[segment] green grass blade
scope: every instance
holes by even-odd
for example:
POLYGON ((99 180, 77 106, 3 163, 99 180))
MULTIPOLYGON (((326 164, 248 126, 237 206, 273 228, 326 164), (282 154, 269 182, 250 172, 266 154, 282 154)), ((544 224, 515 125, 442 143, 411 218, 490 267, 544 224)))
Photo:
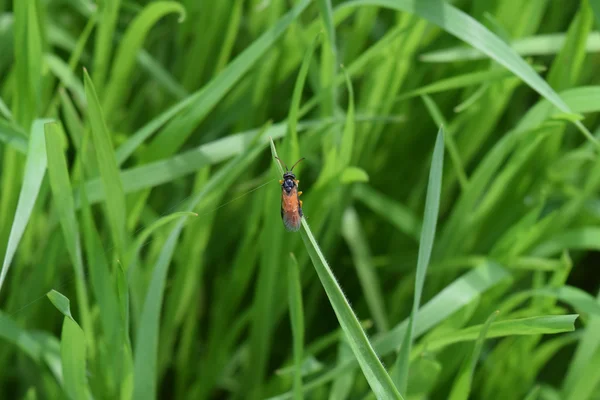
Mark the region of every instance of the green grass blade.
POLYGON ((426 275, 433 247, 439 209, 442 181, 444 153, 444 132, 441 126, 436 139, 433 153, 428 183, 422 230, 420 237, 419 248, 416 271, 415 288, 412 311, 409 321, 407 332, 404 337, 404 341, 399 351, 394 378, 397 386, 400 391, 404 393, 407 387, 409 370, 409 361, 413 342, 414 330, 414 324, 420 305, 426 275))
POLYGON ((71 185, 65 157, 62 147, 61 133, 56 123, 45 124, 45 137, 47 156, 49 178, 55 206, 58 212, 60 223, 65 240, 67 249, 73 266, 76 280, 77 301, 81 315, 82 325, 89 343, 94 343, 91 318, 87 290, 85 284, 85 276, 79 229, 76 217, 71 185))
POLYGON ((496 318, 499 312, 497 311, 490 315, 483 325, 478 338, 475 344, 472 352, 469 356, 465 358, 457 377, 455 379, 449 398, 451 400, 467 400, 471 392, 472 382, 475 369, 478 360, 488 331, 491 324, 496 318))
POLYGON ((342 224, 341 232, 345 239, 352 254, 358 277, 362 287, 363 293, 369 308, 371 314, 379 331, 384 332, 389 329, 387 314, 380 283, 376 272, 371 260, 371 256, 366 237, 355 209, 348 207, 344 213, 342 224))
POLYGON ((1 312, 0 313, 0 338, 9 343, 17 347, 25 354, 35 361, 37 362, 41 361, 42 349, 39 343, 34 339, 30 333, 20 327, 13 319, 1 312))
MULTIPOLYGON (((552 334, 575 331, 574 322, 579 315, 542 316, 507 320, 492 323, 489 328, 487 334, 487 338, 493 338, 518 335, 529 335, 552 334)), ((476 340, 481 332, 483 325, 476 325, 457 331, 448 333, 441 337, 437 337, 426 342, 423 346, 426 346, 429 351, 436 351, 452 344, 457 343, 476 340)))
MULTIPOLYGON (((345 334, 357 360, 371 388, 379 398, 402 399, 374 350, 371 344, 343 293, 333 273, 323 255, 305 219, 303 217, 301 233, 303 241, 340 324, 345 334)), ((276 150, 272 138, 270 142, 273 156, 277 156, 276 150)), ((274 160, 280 171, 283 175, 282 167, 274 160)))
POLYGON ((139 13, 129 26, 119 44, 112 67, 110 79, 106 88, 106 94, 102 103, 105 115, 112 115, 116 109, 120 107, 121 103, 126 100, 132 87, 129 82, 132 78, 132 74, 136 63, 136 57, 142 47, 149 30, 162 18, 167 15, 173 13, 179 14, 179 22, 185 20, 185 8, 179 3, 172 1, 158 1, 149 4, 139 13))
POLYGON ((28 146, 24 177, 14 218, 9 237, 5 255, 0 273, 0 292, 14 256, 30 219, 46 170, 47 163, 44 132, 44 124, 50 120, 36 120, 33 124, 28 146))
POLYGON ((53 289, 46 295, 55 306, 64 316, 61 339, 61 357, 64 387, 66 392, 72 400, 87 399, 91 398, 87 381, 86 352, 86 340, 83 331, 73 318, 70 311, 69 299, 53 289))
POLYGON ((302 379, 302 369, 304 338, 304 314, 302 298, 302 290, 298 263, 291 252, 292 261, 288 268, 288 293, 290 313, 290 319, 293 337, 294 359, 294 381, 293 386, 294 396, 296 400, 303 400, 302 379))
POLYGON ((87 101, 88 101, 89 121, 91 126, 92 136, 95 151, 97 156, 99 169, 104 193, 109 194, 106 198, 106 208, 114 245, 117 250, 117 254, 122 257, 124 253, 124 249, 127 245, 126 222, 126 207, 123 186, 117 165, 111 139, 100 105, 93 83, 86 70, 84 70, 84 83, 87 101))

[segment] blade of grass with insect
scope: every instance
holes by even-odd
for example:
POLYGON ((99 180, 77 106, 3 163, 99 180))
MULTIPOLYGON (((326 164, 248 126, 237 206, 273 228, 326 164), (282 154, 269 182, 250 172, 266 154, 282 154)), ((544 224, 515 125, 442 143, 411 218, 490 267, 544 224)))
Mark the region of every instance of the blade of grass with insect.
MULTIPOLYGON (((344 295, 334 275, 325 259, 304 218, 303 217, 301 232, 304 243, 309 253, 310 257, 333 307, 341 327, 347 335, 349 343, 359 364, 373 391, 380 397, 402 399, 378 357, 344 295)), ((275 146, 271 138, 271 149, 273 156, 277 156, 275 146)), ((282 175, 283 171, 282 166, 276 163, 282 175)))
POLYGON ((51 120, 36 120, 33 124, 28 146, 24 177, 14 218, 11 228, 5 255, 0 273, 0 292, 9 270, 9 269, 26 227, 29 221, 45 175, 47 163, 44 132, 44 124, 51 120))
POLYGON ((71 399, 91 399, 91 394, 88 386, 86 372, 86 339, 83 331, 71 315, 69 299, 57 291, 53 290, 46 294, 48 298, 54 305, 64 316, 61 339, 61 359, 64 387, 64 389, 71 399))
POLYGON ((427 271, 433 247, 438 216, 441 190, 444 154, 444 129, 440 127, 434 147, 430 171, 425 207, 423 223, 419 244, 419 250, 416 271, 415 287, 413 305, 408 324, 407 332, 404 336, 404 340, 398 354, 395 367, 394 380, 396 385, 401 392, 406 392, 409 370, 409 360, 413 343, 415 319, 419 309, 427 271))

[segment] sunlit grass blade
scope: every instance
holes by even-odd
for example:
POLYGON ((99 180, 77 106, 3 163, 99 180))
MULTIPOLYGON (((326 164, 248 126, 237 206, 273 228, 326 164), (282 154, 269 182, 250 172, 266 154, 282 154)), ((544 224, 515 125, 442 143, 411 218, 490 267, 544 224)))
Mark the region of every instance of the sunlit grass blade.
POLYGON ((420 237, 416 272, 415 287, 412 310, 403 343, 399 351, 394 374, 394 380, 398 388, 402 393, 406 392, 409 371, 410 357, 413 341, 415 320, 419 309, 426 276, 433 247, 435 236, 441 192, 444 154, 444 131, 441 126, 435 142, 430 170, 424 213, 423 224, 420 237))
POLYGON ((495 320, 499 312, 497 311, 490 315, 483 325, 478 338, 475 344, 472 352, 469 356, 465 358, 458 375, 455 379, 449 398, 451 400, 464 400, 468 399, 471 392, 472 382, 475 369, 478 360, 488 331, 491 323, 495 320))
POLYGON ((3 262, 0 272, 0 292, 3 284, 20 241, 31 216, 46 170, 47 162, 44 132, 44 124, 50 120, 37 120, 33 123, 31 134, 29 138, 26 163, 24 176, 17 207, 13 221, 3 262))
POLYGON ((90 399, 91 395, 87 381, 86 352, 86 340, 83 331, 71 315, 69 299, 58 292, 52 289, 47 295, 50 300, 55 306, 64 316, 61 339, 61 357, 64 387, 66 392, 72 400, 85 399, 90 399))
POLYGON ((97 158, 103 189, 106 194, 106 210, 108 215, 108 219, 111 229, 113 242, 119 256, 124 255, 124 249, 127 245, 126 222, 126 207, 123 186, 117 165, 111 139, 100 105, 93 83, 86 70, 84 70, 84 85, 88 104, 89 120, 91 127, 93 143, 97 158))
POLYGON ((304 341, 304 316, 302 296, 302 290, 298 263, 292 253, 291 256, 292 261, 288 268, 288 293, 290 313, 290 318, 293 336, 294 358, 294 381, 293 386, 294 396, 296 400, 303 400, 302 379, 302 368, 304 341))

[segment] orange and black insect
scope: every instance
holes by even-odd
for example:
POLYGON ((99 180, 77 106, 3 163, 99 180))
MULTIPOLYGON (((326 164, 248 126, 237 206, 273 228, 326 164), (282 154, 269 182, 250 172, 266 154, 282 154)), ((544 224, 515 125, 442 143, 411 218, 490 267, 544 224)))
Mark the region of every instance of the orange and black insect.
POLYGON ((282 180, 278 181, 281 185, 282 189, 281 215, 285 228, 289 231, 298 231, 301 225, 301 220, 303 215, 302 208, 302 201, 298 199, 302 192, 297 190, 299 182, 296 178, 292 171, 297 164, 305 158, 302 158, 293 165, 291 169, 288 169, 286 165, 279 158, 275 157, 285 169, 282 180))

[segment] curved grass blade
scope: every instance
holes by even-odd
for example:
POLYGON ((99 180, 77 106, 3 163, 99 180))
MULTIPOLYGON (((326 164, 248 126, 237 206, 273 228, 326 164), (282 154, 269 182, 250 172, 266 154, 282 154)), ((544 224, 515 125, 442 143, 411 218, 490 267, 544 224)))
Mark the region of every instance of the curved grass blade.
POLYGON ((173 13, 178 13, 180 22, 184 20, 186 15, 184 6, 174 1, 158 1, 148 4, 136 17, 128 27, 123 37, 120 41, 115 57, 111 73, 111 77, 106 88, 106 95, 102 104, 105 115, 111 115, 127 97, 130 90, 131 86, 128 82, 131 78, 134 67, 136 63, 136 57, 142 47, 149 30, 162 18, 167 15, 173 13))
POLYGON ((433 247, 438 216, 442 184, 442 180, 444 153, 444 132, 441 126, 436 139, 433 153, 427 190, 423 224, 420 239, 416 271, 415 288, 412 310, 408 325, 407 332, 404 337, 404 341, 400 349, 396 363, 394 377, 395 382, 400 391, 404 393, 407 387, 409 370, 410 357, 413 341, 415 319, 417 315, 420 304, 425 279, 433 247))
POLYGON ((23 181, 9 237, 5 255, 0 273, 0 292, 3 284, 20 241, 24 233, 32 213, 46 171, 47 163, 46 150, 44 132, 44 124, 51 120, 35 120, 32 126, 32 131, 29 140, 23 181))

